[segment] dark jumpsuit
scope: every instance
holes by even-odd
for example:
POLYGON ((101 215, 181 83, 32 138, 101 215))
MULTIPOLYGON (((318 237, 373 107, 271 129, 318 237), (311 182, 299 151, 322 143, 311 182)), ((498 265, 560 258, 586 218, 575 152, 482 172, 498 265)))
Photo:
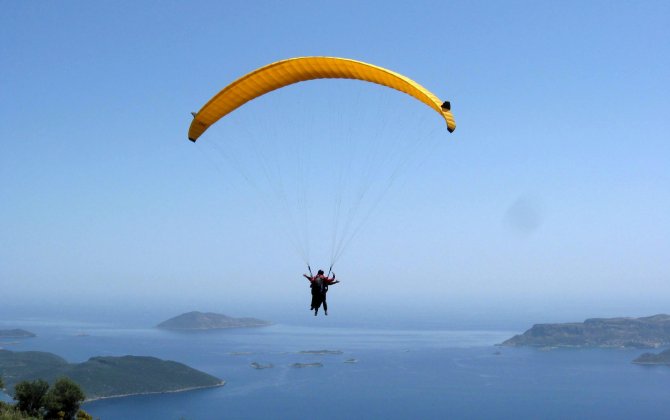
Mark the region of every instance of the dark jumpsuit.
POLYGON ((328 290, 328 286, 335 283, 335 281, 323 276, 318 275, 312 279, 310 277, 310 284, 312 296, 311 309, 315 309, 315 315, 318 311, 318 309, 323 303, 324 310, 327 315, 327 308, 326 295, 328 290))

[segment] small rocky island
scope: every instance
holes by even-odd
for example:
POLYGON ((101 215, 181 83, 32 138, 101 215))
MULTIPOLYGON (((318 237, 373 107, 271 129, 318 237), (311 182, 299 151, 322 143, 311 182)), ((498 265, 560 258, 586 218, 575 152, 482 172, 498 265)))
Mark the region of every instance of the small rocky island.
POLYGON ((80 385, 85 393, 88 400, 142 394, 175 392, 221 386, 226 383, 220 379, 177 362, 167 361, 152 357, 129 356, 115 357, 93 357, 82 363, 69 363, 64 359, 52 353, 35 351, 19 352, 0 350, 0 371, 7 390, 12 390, 16 383, 26 380, 43 379, 51 383, 63 376, 68 377, 80 385))
POLYGON ((658 354, 650 353, 645 353, 640 356, 632 362, 636 364, 653 365, 666 365, 670 366, 670 348, 658 354))
POLYGON ((35 337, 37 336, 33 333, 22 329, 8 329, 4 330, 0 329, 0 338, 23 338, 35 337))
POLYGON ((339 355, 343 354, 343 352, 339 350, 327 350, 323 349, 325 350, 305 350, 298 352, 301 354, 322 355, 339 355))
POLYGON ((261 369, 267 369, 272 368, 275 366, 272 364, 263 364, 256 362, 252 362, 250 365, 252 368, 260 370, 261 369))
POLYGON ((205 313, 194 311, 176 316, 157 325, 157 329, 180 330, 184 331, 191 330, 208 330, 217 329, 240 328, 259 327, 271 325, 270 322, 261 320, 254 318, 237 318, 215 313, 205 313))
POLYGON ((319 362, 316 362, 312 363, 294 363, 290 366, 292 367, 295 368, 299 368, 318 367, 323 367, 323 364, 319 362))
POLYGON ((522 334, 513 337, 505 341, 501 345, 508 346, 563 347, 595 347, 618 348, 653 348, 670 345, 670 315, 660 314, 655 316, 636 318, 598 318, 588 319, 581 323, 537 324, 522 334))

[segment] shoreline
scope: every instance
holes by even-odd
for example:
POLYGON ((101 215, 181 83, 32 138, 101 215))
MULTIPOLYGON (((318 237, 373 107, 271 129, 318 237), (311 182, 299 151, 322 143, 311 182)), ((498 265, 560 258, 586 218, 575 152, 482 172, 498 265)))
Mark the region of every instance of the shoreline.
POLYGON ((160 327, 156 326, 155 329, 166 331, 176 331, 180 332, 184 331, 188 332, 189 331, 206 331, 223 330, 232 329, 249 328, 253 328, 266 327, 276 325, 272 323, 267 324, 248 325, 212 327, 183 328, 176 328, 160 327))
POLYGON ((670 366, 670 362, 651 362, 637 361, 633 361, 630 363, 639 365, 658 366, 670 366))
POLYGON ((144 395, 166 394, 175 393, 185 392, 203 389, 222 387, 226 385, 226 381, 221 381, 220 383, 212 385, 208 385, 191 387, 183 388, 175 390, 144 392, 125 394, 112 395, 108 396, 96 397, 84 400, 83 404, 96 401, 108 399, 121 398, 144 395))

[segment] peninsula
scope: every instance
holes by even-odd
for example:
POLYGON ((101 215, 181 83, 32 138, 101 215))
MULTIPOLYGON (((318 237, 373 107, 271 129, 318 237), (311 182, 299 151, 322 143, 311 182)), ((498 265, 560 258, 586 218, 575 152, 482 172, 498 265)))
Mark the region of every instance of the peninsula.
POLYGON ((650 353, 645 353, 640 356, 632 362, 636 364, 653 365, 670 365, 670 348, 658 354, 650 353))
POLYGON ((194 311, 176 316, 157 325, 157 328, 172 330, 204 330, 253 327, 258 327, 271 325, 270 322, 252 318, 237 318, 215 313, 205 313, 194 311))
POLYGON ((0 370, 7 389, 11 391, 16 383, 26 380, 44 379, 50 383, 63 376, 68 377, 80 385, 89 400, 141 394, 176 392, 202 388, 222 386, 225 382, 220 379, 177 362, 167 361, 152 357, 134 356, 110 357, 92 357, 87 362, 71 364, 61 357, 51 353, 34 351, 16 352, 0 349, 0 370))
POLYGON ((33 337, 37 336, 33 333, 22 329, 8 329, 4 330, 0 329, 0 338, 26 338, 33 337))
POLYGON ((505 341, 501 345, 508 346, 563 347, 594 347, 617 348, 653 348, 670 345, 670 315, 660 314, 652 316, 637 318, 598 318, 588 319, 581 323, 537 324, 522 334, 513 337, 505 341))

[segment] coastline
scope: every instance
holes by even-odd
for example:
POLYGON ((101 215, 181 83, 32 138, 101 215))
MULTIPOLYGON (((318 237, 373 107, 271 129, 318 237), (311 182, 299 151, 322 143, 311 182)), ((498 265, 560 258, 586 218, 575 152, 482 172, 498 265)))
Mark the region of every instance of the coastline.
POLYGON ((203 389, 214 388, 225 386, 226 381, 221 381, 220 383, 212 385, 199 386, 183 388, 175 390, 162 391, 146 392, 123 394, 91 398, 84 401, 84 404, 95 401, 108 399, 121 398, 133 396, 148 395, 163 394, 167 394, 185 392, 203 389))
POLYGON ((635 361, 635 360, 631 362, 631 363, 639 365, 658 366, 670 366, 670 362, 663 362, 643 361, 635 361))
POLYGON ((271 326, 276 324, 268 323, 270 324, 248 325, 212 327, 183 328, 165 327, 160 327, 156 326, 155 328, 159 330, 168 331, 176 331, 180 332, 185 331, 185 332, 192 331, 202 331, 225 330, 229 329, 252 328, 257 328, 271 326))

